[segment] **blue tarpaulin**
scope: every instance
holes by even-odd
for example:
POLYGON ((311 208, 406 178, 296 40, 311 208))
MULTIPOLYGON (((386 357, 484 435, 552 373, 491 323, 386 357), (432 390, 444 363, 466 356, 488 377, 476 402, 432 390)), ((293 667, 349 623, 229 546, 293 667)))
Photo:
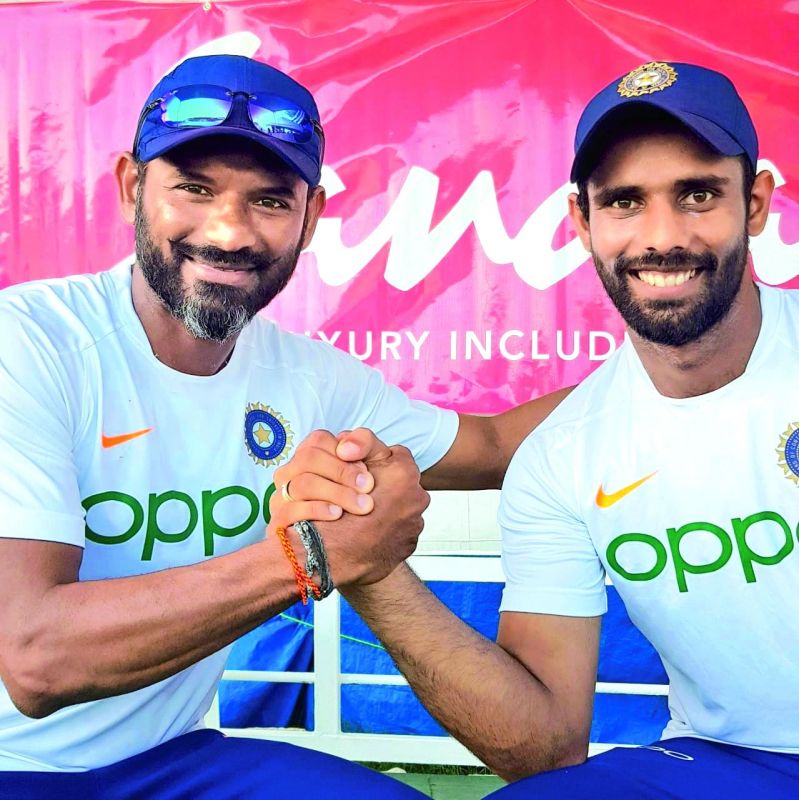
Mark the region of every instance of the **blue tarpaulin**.
MULTIPOLYGON (((227 663, 230 669, 309 671, 313 670, 313 607, 297 605, 243 637, 236 644, 227 663)), ((221 722, 224 727, 287 726, 313 728, 313 686, 294 684, 268 684, 240 681, 223 681, 220 691, 221 722)), ((446 735, 439 725, 429 716, 408 687, 348 685, 342 686, 342 727, 343 731, 401 734, 446 735)), ((609 610, 603 620, 598 681, 667 684, 661 661, 648 641, 633 627, 614 588, 608 587, 609 610)), ((657 740, 669 716, 665 696, 616 695, 600 694, 596 695, 591 741, 614 743, 645 743, 657 740)), ((429 587, 452 611, 492 640, 496 635, 501 583, 430 582, 429 587)), ((389 655, 349 605, 342 600, 341 623, 342 673, 398 674, 389 655)))

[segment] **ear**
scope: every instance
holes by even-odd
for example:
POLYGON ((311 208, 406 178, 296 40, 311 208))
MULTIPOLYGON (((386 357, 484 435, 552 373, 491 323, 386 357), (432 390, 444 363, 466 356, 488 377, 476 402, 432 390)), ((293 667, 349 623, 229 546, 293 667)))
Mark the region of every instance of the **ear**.
POLYGON ((121 209, 124 220, 129 224, 133 224, 135 215, 135 202, 139 179, 139 173, 136 162, 131 152, 124 152, 118 157, 115 167, 115 175, 117 182, 121 209))
POLYGON ((752 189, 752 193, 747 216, 747 231, 749 235, 756 236, 762 232, 767 222, 771 199, 775 186, 774 178, 771 172, 763 169, 755 178, 752 189))
POLYGON ((309 196, 306 208, 306 216, 303 237, 301 245, 301 249, 305 249, 310 243, 314 234, 318 220, 323 212, 326 205, 326 194, 323 187, 318 186, 309 190, 309 196))
POLYGON ((587 252, 591 253, 591 244, 589 227, 588 222, 579 207, 577 201, 578 195, 572 192, 568 197, 568 213, 577 234, 587 252))

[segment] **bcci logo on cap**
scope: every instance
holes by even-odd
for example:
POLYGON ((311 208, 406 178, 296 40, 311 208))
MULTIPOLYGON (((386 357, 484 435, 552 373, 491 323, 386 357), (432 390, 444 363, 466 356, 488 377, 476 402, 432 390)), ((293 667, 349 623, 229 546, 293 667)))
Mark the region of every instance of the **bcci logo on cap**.
POLYGON ((781 434, 779 445, 776 449, 778 456, 778 464, 782 469, 787 479, 792 480, 795 484, 799 485, 799 422, 792 422, 785 431, 781 434))
POLYGON ((618 93, 624 97, 638 97, 660 91, 674 84, 677 78, 677 71, 668 64, 660 62, 651 62, 637 68, 626 75, 620 82, 617 88, 618 93))
POLYGON ((280 414, 270 407, 260 403, 247 404, 245 413, 244 430, 244 437, 248 453, 255 462, 266 467, 276 465, 287 458, 289 449, 293 442, 293 434, 288 423, 280 414))

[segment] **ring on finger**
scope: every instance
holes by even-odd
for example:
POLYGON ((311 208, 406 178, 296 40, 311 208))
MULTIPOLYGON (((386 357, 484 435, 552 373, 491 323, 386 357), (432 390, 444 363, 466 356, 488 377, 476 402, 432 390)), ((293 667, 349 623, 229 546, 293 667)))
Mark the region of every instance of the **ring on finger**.
POLYGON ((286 483, 282 484, 281 489, 281 496, 284 501, 289 502, 294 502, 294 498, 290 495, 289 488, 290 480, 286 483))

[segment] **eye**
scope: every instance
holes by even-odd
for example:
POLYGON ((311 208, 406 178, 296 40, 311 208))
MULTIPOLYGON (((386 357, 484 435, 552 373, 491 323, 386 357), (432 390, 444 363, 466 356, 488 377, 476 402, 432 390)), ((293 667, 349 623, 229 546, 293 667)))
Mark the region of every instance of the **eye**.
POLYGON ((177 188, 190 194, 202 196, 206 196, 210 194, 206 188, 196 184, 180 184, 177 188))
POLYGON ((618 210, 633 210, 639 206, 638 201, 628 197, 626 198, 618 198, 609 203, 609 207, 618 210))
POLYGON ((286 202, 270 197, 264 197, 257 201, 256 200, 256 205, 269 210, 278 210, 287 208, 286 202))
POLYGON ((683 204, 690 206, 700 206, 709 203, 715 195, 709 190, 704 189, 700 190, 696 190, 689 193, 683 198, 683 204))

